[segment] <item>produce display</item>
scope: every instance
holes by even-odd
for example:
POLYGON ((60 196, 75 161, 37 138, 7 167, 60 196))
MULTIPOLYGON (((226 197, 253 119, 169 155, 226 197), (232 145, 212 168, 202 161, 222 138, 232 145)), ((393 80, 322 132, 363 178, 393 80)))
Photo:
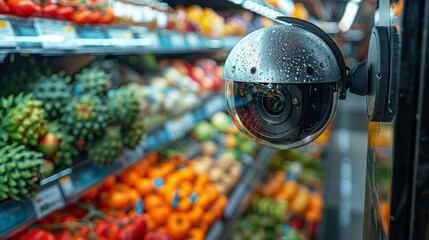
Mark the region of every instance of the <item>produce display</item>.
MULTIPOLYGON (((257 239, 286 239, 290 240, 307 239, 312 239, 316 236, 319 222, 321 221, 324 203, 320 192, 321 190, 320 185, 314 185, 314 182, 308 180, 303 176, 308 173, 296 172, 297 167, 290 164, 300 164, 304 161, 308 161, 309 157, 296 150, 278 151, 271 164, 270 172, 262 184, 257 187, 241 219, 236 222, 230 235, 231 239, 250 239, 257 236, 257 239)), ((307 164, 306 169, 311 169, 319 173, 318 178, 320 182, 323 179, 322 170, 318 164, 307 164)), ((316 158, 310 161, 319 162, 316 158)))
POLYGON ((68 1, 64 0, 58 1, 42 0, 44 1, 22 0, 0 0, 0 14, 9 14, 25 18, 30 17, 40 17, 52 19, 65 20, 71 21, 77 24, 109 24, 113 22, 114 18, 113 10, 109 5, 108 1, 101 0, 93 1, 68 1))
POLYGON ((192 163, 180 155, 161 160, 156 153, 152 153, 118 176, 111 175, 104 180, 100 187, 93 187, 86 192, 78 203, 63 210, 54 213, 42 219, 28 230, 16 235, 11 239, 45 239, 49 236, 53 239, 68 239, 72 238, 87 239, 180 239, 204 239, 205 234, 215 220, 223 217, 223 211, 228 201, 227 197, 220 193, 205 174, 198 174, 188 165, 192 163))
MULTIPOLYGON (((113 24, 117 26, 141 26, 153 29, 167 29, 185 32, 197 32, 205 36, 215 37, 235 35, 241 36, 259 28, 273 25, 272 21, 264 17, 257 16, 246 10, 238 10, 223 12, 217 12, 210 8, 203 8, 197 5, 193 5, 188 7, 179 6, 174 9, 167 4, 159 1, 132 1, 116 0, 112 1, 100 0, 83 1, 65 0, 56 1, 46 0, 41 1, 25 0, 0 0, 0 14, 9 14, 24 18, 32 17, 52 19, 69 21, 79 25, 90 24, 113 24)), ((300 4, 295 4, 294 16, 304 18, 308 18, 308 13, 304 7, 300 4)), ((279 5, 273 2, 272 5, 279 5)))
MULTIPOLYGON (((109 164, 121 153, 125 147, 133 148, 141 141, 146 129, 153 127, 172 115, 183 112, 198 105, 202 96, 219 89, 221 85, 217 63, 209 59, 199 59, 192 64, 186 61, 174 60, 160 64, 171 64, 171 66, 161 71, 159 76, 141 77, 142 82, 130 82, 104 70, 100 66, 88 67, 73 76, 67 76, 63 73, 46 67, 44 62, 38 68, 36 63, 29 64, 27 71, 2 75, 0 83, 5 85, 9 78, 18 82, 15 88, 10 87, 1 90, 3 95, 0 101, 0 116, 2 121, 0 131, 0 150, 22 153, 21 159, 29 158, 25 165, 19 166, 19 170, 12 176, 15 181, 2 180, 8 187, 1 188, 0 200, 10 198, 18 199, 24 196, 31 196, 36 190, 40 180, 48 175, 48 170, 64 168, 86 158, 101 166, 109 164), (213 72, 212 74, 194 75, 190 73, 197 69, 213 72), (41 161, 48 167, 42 171, 39 166, 41 161), (178 70, 182 67, 186 67, 186 71, 178 70), (31 179, 31 184, 25 183, 31 179)), ((12 168, 18 158, 7 157, 6 153, 3 161, 4 167, 12 168)))
POLYGON ((130 81, 128 89, 135 94, 140 104, 141 113, 144 117, 145 125, 149 129, 155 127, 161 122, 170 117, 191 109, 199 105, 202 97, 210 93, 217 92, 223 87, 223 81, 221 78, 222 67, 213 60, 205 58, 203 59, 198 59, 192 62, 177 59, 167 60, 161 60, 158 67, 162 70, 155 69, 153 75, 137 83, 131 79, 133 70, 127 69, 124 75, 130 77, 130 79, 124 78, 124 81, 130 81))
POLYGON ((183 31, 196 31, 205 36, 218 37, 222 36, 235 35, 241 36, 259 28, 273 25, 272 21, 264 17, 257 16, 246 10, 232 11, 219 13, 210 8, 203 8, 197 5, 192 5, 188 7, 179 6, 175 8, 175 13, 173 17, 173 25, 176 30, 183 31))

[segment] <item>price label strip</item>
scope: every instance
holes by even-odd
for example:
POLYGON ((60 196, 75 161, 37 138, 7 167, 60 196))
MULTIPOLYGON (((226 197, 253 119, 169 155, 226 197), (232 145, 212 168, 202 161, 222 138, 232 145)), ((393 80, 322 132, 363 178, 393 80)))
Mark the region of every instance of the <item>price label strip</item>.
POLYGON ((14 47, 16 46, 15 35, 11 22, 8 19, 4 18, 0 18, 0 47, 14 47))
POLYGON ((189 47, 194 48, 198 48, 202 47, 200 45, 200 41, 199 36, 195 33, 191 33, 187 34, 187 41, 189 45, 189 47))
POLYGON ((185 47, 186 46, 185 41, 184 35, 176 33, 171 33, 170 36, 172 48, 175 48, 180 49, 185 47))
POLYGON ((186 124, 183 120, 183 118, 179 118, 179 119, 166 122, 165 127, 166 125, 166 129, 170 137, 170 140, 176 140, 182 136, 183 136, 187 133, 186 124))
POLYGON ((31 201, 32 201, 33 207, 37 217, 39 219, 43 217, 64 206, 65 204, 60 188, 57 184, 51 186, 50 187, 38 192, 35 197, 33 197, 31 201))
POLYGON ((75 191, 75 187, 73 182, 70 176, 65 176, 61 178, 60 178, 59 182, 62 190, 65 196, 67 197, 71 196, 74 192, 75 191))
POLYGON ((138 45, 141 46, 148 47, 152 47, 156 44, 157 47, 159 40, 157 40, 157 36, 155 32, 152 32, 147 29, 148 28, 140 27, 132 27, 130 28, 136 36, 138 41, 137 42, 138 45), (155 37, 152 37, 152 35, 155 35, 155 37))
POLYGON ((109 37, 112 39, 114 44, 120 46, 129 46, 134 44, 134 37, 133 32, 129 29, 109 29, 108 32, 109 37))
POLYGON ((43 48, 48 49, 75 49, 79 46, 77 42, 77 35, 76 30, 74 26, 68 23, 59 22, 39 19, 34 20, 34 26, 38 35, 43 48))
POLYGON ((210 100, 205 104, 204 109, 206 113, 207 116, 210 116, 215 113, 219 111, 223 111, 225 109, 226 105, 225 100, 223 97, 219 96, 216 97, 210 100))

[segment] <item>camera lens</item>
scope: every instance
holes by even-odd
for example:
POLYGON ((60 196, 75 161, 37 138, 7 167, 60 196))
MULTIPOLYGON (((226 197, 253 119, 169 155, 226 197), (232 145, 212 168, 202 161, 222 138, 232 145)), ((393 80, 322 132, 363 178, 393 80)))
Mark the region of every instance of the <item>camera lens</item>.
POLYGON ((287 101, 283 94, 279 91, 275 89, 265 92, 262 98, 262 106, 267 113, 274 116, 281 114, 284 110, 286 105, 286 101, 287 101))

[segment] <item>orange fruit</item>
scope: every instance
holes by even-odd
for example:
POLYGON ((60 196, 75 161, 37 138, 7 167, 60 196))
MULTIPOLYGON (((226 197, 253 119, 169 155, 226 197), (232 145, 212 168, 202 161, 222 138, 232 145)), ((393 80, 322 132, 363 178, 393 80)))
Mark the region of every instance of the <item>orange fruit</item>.
POLYGON ((176 187, 170 184, 167 184, 163 186, 157 190, 157 193, 161 196, 166 199, 168 199, 171 194, 171 193, 175 191, 176 187))
POLYGON ((169 234, 167 232, 167 228, 165 226, 161 226, 157 228, 156 227, 156 232, 162 233, 165 234, 169 234))
POLYGON ((179 171, 181 175, 183 180, 188 181, 193 181, 195 177, 195 173, 193 169, 188 167, 186 168, 185 168, 181 170, 179 170, 179 171))
POLYGON ((189 232, 189 233, 186 239, 189 240, 204 240, 205 238, 205 234, 203 230, 198 228, 192 228, 189 232))
POLYGON ((151 219, 158 225, 164 225, 167 220, 167 219, 171 212, 171 208, 166 204, 163 204, 156 207, 149 209, 148 208, 148 213, 151 219))
POLYGON ((102 185, 102 189, 105 190, 110 190, 116 183, 117 182, 116 177, 115 175, 111 175, 109 176, 103 181, 102 185))
POLYGON ((217 200, 216 203, 223 209, 227 206, 228 202, 228 198, 224 195, 220 195, 217 200))
POLYGON ((216 203, 215 203, 210 210, 210 212, 216 217, 214 218, 218 218, 222 217, 223 213, 223 208, 219 205, 216 203))
POLYGON ((313 193, 311 197, 310 204, 311 208, 323 209, 323 204, 324 206, 323 199, 320 195, 321 194, 316 193, 313 193))
POLYGON ((209 195, 199 195, 195 203, 196 205, 201 207, 206 210, 207 209, 209 208, 210 204, 211 204, 210 199, 208 196, 209 195))
POLYGON ((84 201, 91 201, 95 199, 99 194, 99 189, 96 187, 92 187, 88 189, 82 197, 81 199, 84 201))
POLYGON ((309 209, 305 214, 305 220, 311 223, 316 223, 320 221, 321 220, 322 210, 315 208, 311 208, 313 209, 309 209))
POLYGON ((218 192, 217 188, 212 185, 210 185, 206 187, 204 192, 203 193, 208 196, 210 204, 211 204, 217 199, 219 195, 219 190, 218 192))
POLYGON ((173 173, 167 177, 166 180, 166 184, 171 185, 175 187, 179 185, 181 181, 180 175, 176 173, 173 173))
POLYGON ((149 194, 153 191, 153 184, 151 180, 146 178, 139 178, 135 183, 135 188, 139 193, 142 197, 143 197, 149 194))
POLYGON ((122 210, 130 205, 131 201, 131 200, 128 194, 122 191, 112 190, 112 191, 108 193, 107 200, 109 206, 118 210, 122 210))
POLYGON ((183 182, 182 182, 179 187, 179 195, 181 199, 184 198, 190 197, 189 196, 192 192, 193 188, 191 183, 187 181, 183 182))
POLYGON ((203 209, 201 207, 197 206, 196 206, 191 210, 189 211, 187 215, 190 220, 192 224, 192 225, 196 226, 200 220, 202 216, 203 212, 203 209))
POLYGON ((140 162, 135 165, 131 168, 132 170, 139 174, 140 177, 145 177, 147 169, 149 168, 148 163, 149 162, 142 161, 144 162, 140 162))
POLYGON ((209 182, 209 177, 205 174, 201 174, 197 176, 195 180, 195 186, 200 187, 205 187, 209 182))
POLYGON ((147 229, 150 231, 152 231, 156 229, 157 225, 151 218, 148 214, 145 214, 144 216, 146 221, 147 229))
POLYGON ((182 198, 184 199, 180 200, 179 204, 177 205, 177 209, 180 211, 187 212, 191 209, 192 205, 192 204, 189 198, 188 197, 186 198, 182 198))
POLYGON ((129 189, 127 192, 130 198, 131 203, 134 207, 136 203, 137 203, 139 199, 141 199, 140 193, 135 189, 129 189))
POLYGON ((191 223, 184 213, 172 213, 168 218, 166 225, 168 234, 170 236, 174 239, 176 240, 183 239, 187 237, 191 228, 191 223))
POLYGON ((211 226, 215 220, 216 218, 215 214, 214 213, 210 211, 211 212, 207 212, 202 215, 202 221, 206 222, 209 226, 211 226))
POLYGON ((205 233, 203 234, 207 233, 208 230, 210 226, 207 222, 203 221, 200 220, 197 224, 199 229, 200 229, 205 233))
POLYGON ((130 170, 126 170, 124 173, 123 172, 119 178, 121 182, 127 184, 129 186, 134 186, 135 183, 140 177, 139 173, 137 171, 129 169, 130 170))
POLYGON ((149 194, 143 199, 144 201, 144 207, 145 211, 149 211, 151 209, 159 206, 165 203, 163 199, 159 196, 154 194, 149 194))

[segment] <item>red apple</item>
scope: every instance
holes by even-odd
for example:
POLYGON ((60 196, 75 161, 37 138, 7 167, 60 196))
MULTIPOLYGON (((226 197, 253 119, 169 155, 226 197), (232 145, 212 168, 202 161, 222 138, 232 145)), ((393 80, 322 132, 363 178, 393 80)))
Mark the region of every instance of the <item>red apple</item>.
POLYGON ((58 138, 55 134, 51 133, 47 133, 47 134, 39 139, 39 143, 38 148, 44 155, 49 155, 53 153, 57 150, 59 142, 58 138))

